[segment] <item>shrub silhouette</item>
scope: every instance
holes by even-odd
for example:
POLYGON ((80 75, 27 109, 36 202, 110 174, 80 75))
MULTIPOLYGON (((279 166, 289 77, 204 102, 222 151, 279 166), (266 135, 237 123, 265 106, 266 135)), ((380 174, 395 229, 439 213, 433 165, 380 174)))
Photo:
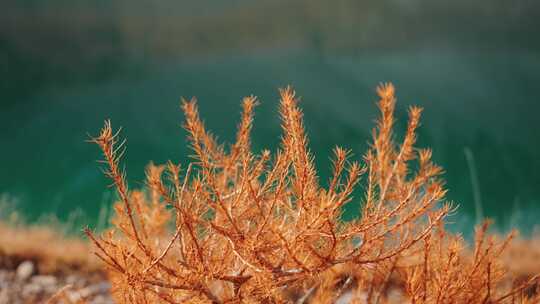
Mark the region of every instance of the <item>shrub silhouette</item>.
POLYGON ((507 301, 528 301, 523 292, 535 282, 535 278, 520 285, 507 286, 498 257, 513 235, 498 243, 493 237, 486 237, 487 223, 478 228, 474 251, 468 255, 462 238, 445 232, 443 220, 455 209, 444 200, 445 192, 440 167, 431 162, 431 150, 414 148, 421 109, 410 107, 407 130, 400 144, 396 144, 393 131, 395 99, 392 84, 378 86, 380 117, 373 132, 373 142, 361 162, 350 161, 350 151, 339 147, 334 149, 333 172, 327 187, 320 186, 303 124, 302 112, 291 87, 281 90, 280 111, 283 133, 279 149, 274 153, 264 150, 259 155, 250 150, 250 135, 257 98, 245 97, 235 143, 227 147, 218 143, 206 129, 198 114, 196 100, 183 101, 182 106, 194 160, 184 171, 178 164, 149 165, 146 172, 146 191, 129 190, 120 163, 125 144, 107 121, 99 136, 92 139, 103 151, 106 175, 112 180, 120 199, 115 205, 114 227, 99 238, 86 228, 87 234, 96 246, 96 255, 106 264, 117 303, 276 303, 295 302, 330 303, 346 297, 359 303, 392 302, 392 291, 398 292, 400 301, 416 303, 495 303, 507 301), (361 178, 365 179, 364 196, 357 203, 361 204, 361 217, 349 222, 340 221, 342 207, 352 201, 351 194, 361 178))

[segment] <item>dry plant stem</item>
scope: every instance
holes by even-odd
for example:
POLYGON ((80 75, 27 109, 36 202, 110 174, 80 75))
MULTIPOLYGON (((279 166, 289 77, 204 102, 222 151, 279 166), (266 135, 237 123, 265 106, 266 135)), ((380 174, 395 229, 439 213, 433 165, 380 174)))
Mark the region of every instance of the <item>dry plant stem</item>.
POLYGON ((67 284, 69 285, 67 285, 60 289, 52 296, 47 300, 45 304, 53 304, 59 302, 59 300, 63 300, 67 302, 68 303, 72 303, 66 295, 66 292, 72 288, 74 286, 67 284))
POLYGON ((101 133, 98 137, 92 139, 93 142, 100 146, 105 159, 103 162, 109 166, 108 170, 104 169, 105 175, 112 179, 119 195, 127 211, 130 220, 132 231, 139 245, 142 245, 140 238, 133 219, 132 209, 128 198, 127 187, 125 179, 125 173, 121 173, 118 165, 119 161, 125 152, 125 139, 116 146, 120 129, 113 135, 110 121, 106 121, 101 133))
POLYGON ((478 229, 474 252, 465 260, 460 238, 444 232, 444 220, 454 208, 443 200, 446 192, 441 177, 442 169, 431 162, 431 150, 414 148, 421 112, 421 108, 411 107, 406 131, 401 143, 397 145, 394 130, 395 89, 391 84, 382 84, 377 90, 381 115, 373 132, 373 143, 360 162, 350 161, 351 152, 336 146, 328 188, 320 186, 296 94, 290 87, 281 90, 279 110, 283 132, 280 148, 273 154, 266 150, 258 154, 251 151, 250 141, 256 97, 244 97, 235 143, 229 146, 220 144, 206 129, 199 116, 196 100, 182 100, 182 106, 193 158, 182 178, 180 166, 170 162, 165 166, 148 165, 146 191, 128 191, 125 176, 119 169, 123 146, 108 120, 98 137, 91 139, 102 149, 108 169, 104 171, 118 191, 120 202, 115 206, 114 229, 98 238, 88 229, 84 230, 96 247, 96 254, 107 266, 113 287, 115 299, 120 303, 288 303, 287 290, 301 288, 308 291, 298 300, 303 303, 315 299, 334 301, 343 294, 344 288, 356 288, 355 294, 366 293, 367 303, 384 303, 394 280, 401 280, 404 294, 414 303, 497 303, 517 294, 533 281, 502 294, 498 288, 503 274, 497 259, 508 243, 511 236, 499 245, 491 238, 485 239, 488 223, 478 229), (352 194, 363 176, 366 180, 360 217, 350 222, 340 221, 342 207, 352 203, 352 194), (343 267, 356 269, 360 273, 347 275, 346 284, 332 291, 333 274, 343 267), (471 296, 480 289, 481 295, 471 296), (352 275, 357 286, 352 287, 352 275))

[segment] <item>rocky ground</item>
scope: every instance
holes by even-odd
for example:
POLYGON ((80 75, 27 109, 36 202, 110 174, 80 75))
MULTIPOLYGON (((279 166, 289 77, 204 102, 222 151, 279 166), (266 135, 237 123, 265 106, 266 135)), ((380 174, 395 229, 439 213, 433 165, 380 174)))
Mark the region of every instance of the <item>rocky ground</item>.
POLYGON ((104 304, 113 303, 109 293, 110 289, 110 285, 102 275, 98 273, 91 274, 85 273, 57 274, 39 274, 37 271, 38 267, 31 261, 24 261, 13 269, 0 269, 0 304, 53 303, 71 303, 104 304))
POLYGON ((113 303, 110 294, 110 286, 103 271, 103 267, 95 257, 89 244, 77 235, 73 236, 68 236, 59 232, 59 229, 50 226, 26 225, 0 221, 0 304, 35 304, 39 303, 52 304, 96 304, 113 303))

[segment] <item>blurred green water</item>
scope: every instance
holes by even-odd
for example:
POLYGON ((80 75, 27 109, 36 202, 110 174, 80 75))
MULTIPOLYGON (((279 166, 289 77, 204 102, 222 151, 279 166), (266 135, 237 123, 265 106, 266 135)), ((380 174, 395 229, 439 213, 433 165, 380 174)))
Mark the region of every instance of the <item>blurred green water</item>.
MULTIPOLYGON (((335 144, 350 148, 359 159, 366 148, 376 113, 374 88, 380 82, 392 81, 396 86, 398 95, 398 128, 404 129, 407 106, 415 104, 425 107, 424 117, 419 136, 419 146, 433 148, 435 160, 445 168, 449 198, 462 206, 454 221, 470 225, 474 220, 473 189, 464 150, 468 147, 474 156, 484 214, 505 223, 515 223, 527 227, 539 223, 537 207, 540 197, 540 137, 538 133, 540 54, 534 44, 527 44, 528 31, 515 31, 520 35, 499 37, 489 30, 478 28, 475 34, 491 33, 493 37, 474 41, 474 31, 464 35, 458 34, 467 27, 434 31, 426 30, 410 43, 374 38, 359 30, 342 30, 336 38, 329 33, 343 25, 328 28, 310 19, 316 26, 307 25, 291 32, 304 42, 270 43, 264 39, 258 40, 247 34, 241 37, 258 42, 256 47, 231 46, 215 29, 203 31, 201 40, 182 36, 189 52, 173 44, 160 44, 147 36, 126 42, 126 35, 110 21, 90 32, 95 39, 77 46, 79 31, 65 40, 51 41, 58 29, 47 29, 44 42, 47 50, 42 53, 22 46, 4 32, 0 39, 3 73, 2 80, 0 123, 1 161, 0 192, 18 198, 18 209, 32 220, 45 213, 56 213, 61 219, 80 207, 91 222, 95 222, 102 204, 110 204, 114 197, 107 188, 108 181, 102 176, 95 161, 100 158, 98 148, 85 142, 89 134, 96 134, 105 119, 110 118, 116 127, 122 126, 129 145, 125 162, 132 189, 142 184, 144 166, 151 160, 160 164, 169 159, 186 163, 188 154, 179 103, 180 96, 198 96, 202 116, 210 129, 224 141, 232 140, 239 113, 241 97, 252 94, 257 95, 263 104, 257 108, 253 142, 255 150, 278 146, 280 131, 277 110, 277 88, 292 84, 301 97, 312 150, 323 182, 328 178, 330 153, 335 144), (105 46, 85 54, 86 47, 105 46), (132 47, 139 39, 148 45, 132 47), (210 40, 203 39, 207 32, 214 33, 210 40), (72 48, 61 47, 68 42, 74 42, 72 48), (455 33, 437 39, 439 33, 455 33), (178 56, 170 53, 178 48, 178 56)), ((244 32, 251 32, 241 26, 245 9, 229 9, 234 18, 221 13, 222 20, 236 20, 244 32)), ((355 215, 353 206, 347 212, 348 218, 355 215)), ((168 33, 159 27, 154 33, 168 33)), ((230 25, 228 31, 241 31, 230 25)), ((527 27, 517 21, 516 28, 527 27)), ((117 20, 118 15, 112 15, 108 20, 117 20)), ((173 35, 164 40, 176 41, 173 35)), ((400 33, 391 28, 388 33, 400 33)))

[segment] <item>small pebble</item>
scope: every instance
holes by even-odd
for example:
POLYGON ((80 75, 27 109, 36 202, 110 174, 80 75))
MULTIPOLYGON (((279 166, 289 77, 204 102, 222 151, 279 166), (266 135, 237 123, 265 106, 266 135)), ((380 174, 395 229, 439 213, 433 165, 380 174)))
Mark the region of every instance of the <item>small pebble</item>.
POLYGON ((57 281, 56 277, 55 277, 51 275, 36 275, 31 278, 32 283, 37 284, 43 286, 52 286, 56 285, 57 281))
POLYGON ((18 280, 24 281, 28 279, 34 272, 34 266, 33 262, 29 261, 24 261, 17 267, 16 274, 18 280))

